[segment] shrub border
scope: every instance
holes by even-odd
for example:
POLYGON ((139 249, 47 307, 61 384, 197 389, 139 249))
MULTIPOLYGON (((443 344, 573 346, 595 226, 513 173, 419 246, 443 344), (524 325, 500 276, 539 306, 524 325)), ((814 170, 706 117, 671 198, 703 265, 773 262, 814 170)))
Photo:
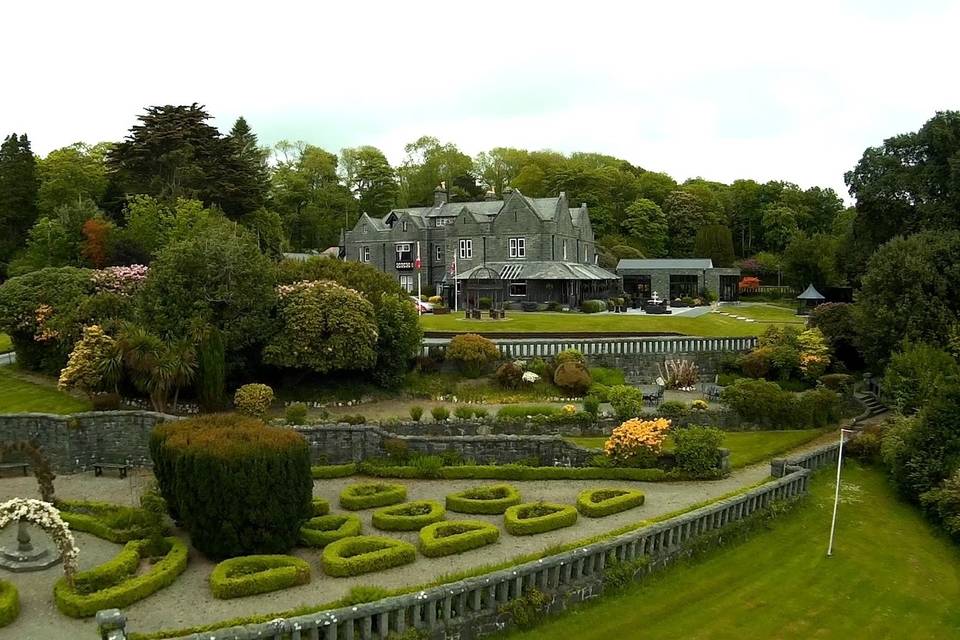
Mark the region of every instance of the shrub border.
POLYGON ((512 506, 507 509, 504 515, 504 527, 511 535, 533 535, 571 526, 576 523, 578 515, 577 510, 574 506, 556 503, 535 503, 531 502, 512 506), (546 515, 533 518, 519 518, 519 512, 537 506, 542 506, 558 510, 546 515))
POLYGON ((441 467, 428 473, 418 467, 410 466, 384 466, 362 463, 358 468, 359 472, 372 477, 406 479, 457 479, 500 480, 621 480, 654 482, 692 479, 685 475, 656 468, 598 467, 531 467, 513 464, 501 465, 462 465, 441 467))
POLYGON ((495 524, 479 520, 457 520, 453 521, 440 521, 422 528, 419 533, 419 549, 422 555, 429 557, 439 557, 453 554, 457 554, 482 547, 497 542, 500 536, 500 529, 495 524), (449 526, 465 525, 475 527, 471 530, 439 538, 434 535, 439 531, 449 526))
POLYGON ((509 507, 521 503, 521 494, 514 486, 504 483, 490 485, 480 485, 447 495, 445 499, 446 507, 449 511, 470 514, 497 515, 503 513, 509 507), (507 495, 502 498, 487 499, 469 498, 465 494, 479 489, 484 489, 488 490, 503 489, 507 490, 507 495))
POLYGON ((112 527, 105 522, 102 516, 97 514, 98 511, 139 512, 144 510, 133 507, 98 501, 74 500, 55 500, 54 505, 60 512, 61 518, 70 525, 70 530, 85 532, 107 541, 120 544, 143 538, 148 534, 147 528, 142 526, 136 526, 125 529, 117 529, 112 527), (75 508, 86 509, 95 513, 84 513, 80 511, 72 511, 70 507, 75 508))
POLYGON ((395 567, 411 563, 416 559, 416 549, 413 544, 393 538, 381 536, 354 536, 337 541, 325 547, 321 555, 321 564, 325 573, 333 577, 348 577, 395 567), (386 543, 386 547, 359 553, 350 557, 340 556, 341 551, 352 546, 362 546, 372 543, 386 543))
POLYGON ((310 565, 302 559, 287 555, 250 555, 227 559, 217 564, 209 575, 209 583, 213 596, 218 599, 228 599, 272 592, 309 583, 311 579, 310 565), (228 575, 231 569, 257 569, 261 569, 234 576, 228 575))
POLYGON ((348 537, 360 535, 362 528, 361 521, 358 516, 352 514, 340 515, 335 514, 315 517, 308 520, 300 527, 300 544, 311 547, 324 547, 338 540, 348 537), (335 522, 343 519, 343 521, 336 529, 322 529, 311 526, 329 522, 335 522))
POLYGON ((644 504, 645 500, 645 494, 638 490, 623 489, 610 487, 604 487, 584 490, 578 494, 576 507, 580 514, 593 518, 603 517, 631 509, 644 504), (604 491, 621 491, 625 493, 597 502, 592 500, 593 494, 604 491))
POLYGON ((385 531, 417 531, 426 526, 442 520, 446 513, 446 509, 440 502, 433 500, 419 500, 415 501, 404 502, 379 509, 373 512, 372 523, 375 528, 385 531), (408 515, 396 512, 415 506, 425 506, 429 508, 428 513, 416 515, 408 515))
POLYGON ((329 503, 326 499, 318 497, 313 497, 311 501, 311 518, 328 515, 330 511, 330 507, 329 503))
POLYGON ((407 490, 405 486, 398 484, 376 483, 358 483, 349 485, 342 490, 339 497, 341 507, 348 510, 359 510, 377 507, 382 507, 404 502, 407 496, 407 490), (369 495, 352 495, 356 489, 372 486, 384 486, 385 490, 369 495))
POLYGON ((336 465, 315 465, 311 467, 311 474, 314 479, 331 479, 351 476, 357 473, 357 464, 353 463, 336 465))
POLYGON ((7 580, 0 579, 0 628, 6 626, 15 621, 20 612, 19 594, 15 585, 7 580))

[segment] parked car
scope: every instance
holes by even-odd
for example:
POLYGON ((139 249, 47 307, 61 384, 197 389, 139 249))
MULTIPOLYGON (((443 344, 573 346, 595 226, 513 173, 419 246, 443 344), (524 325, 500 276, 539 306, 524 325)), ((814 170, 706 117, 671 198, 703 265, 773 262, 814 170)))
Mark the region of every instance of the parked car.
POLYGON ((432 313, 434 304, 427 302, 421 300, 415 296, 410 296, 410 299, 419 312, 424 313, 432 313))

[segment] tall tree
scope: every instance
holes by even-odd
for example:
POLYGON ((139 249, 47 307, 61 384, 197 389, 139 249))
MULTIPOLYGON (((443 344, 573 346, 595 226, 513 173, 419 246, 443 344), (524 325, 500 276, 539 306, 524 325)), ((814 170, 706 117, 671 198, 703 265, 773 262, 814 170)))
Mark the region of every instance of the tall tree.
POLYGON ((466 201, 478 199, 483 196, 483 189, 477 185, 472 158, 460 151, 453 143, 441 143, 436 137, 424 136, 405 146, 406 158, 404 162, 397 170, 400 181, 400 203, 406 206, 427 206, 433 204, 434 191, 438 186, 444 185, 450 201, 466 201))
POLYGON ((675 258, 693 257, 696 233, 703 226, 716 221, 716 213, 706 210, 701 200, 695 195, 684 189, 679 189, 674 191, 667 197, 663 209, 666 215, 669 233, 669 256, 675 258))
POLYGON ((9 134, 0 146, 0 228, 3 232, 0 242, 0 275, 5 274, 9 261, 27 237, 28 232, 37 219, 37 199, 39 184, 37 176, 36 161, 26 134, 9 134))
POLYGON ((374 217, 382 217, 396 206, 399 190, 396 178, 396 173, 383 153, 374 146, 363 146, 354 148, 341 149, 339 170, 345 183, 359 202, 360 211, 374 217))
POLYGON ((767 249, 778 252, 783 250, 799 230, 796 214, 792 209, 782 205, 767 206, 763 211, 762 223, 764 231, 764 242, 767 249))
POLYGON ((496 147, 487 152, 482 152, 476 157, 474 162, 480 182, 487 190, 495 193, 498 197, 502 196, 504 190, 517 176, 527 160, 529 154, 525 150, 503 147, 496 147))
POLYGON ((638 240, 643 248, 642 253, 646 256, 653 258, 666 256, 668 244, 668 226, 666 216, 660 207, 651 200, 644 198, 639 198, 626 208, 626 217, 622 225, 629 234, 638 240))
POLYGON ((732 267, 735 259, 735 255, 731 230, 726 225, 713 224, 701 227, 696 234, 695 243, 695 255, 699 257, 710 258, 715 267, 732 267))
POLYGON ((41 215, 49 215, 58 207, 84 200, 99 203, 104 196, 108 183, 105 160, 109 144, 103 143, 94 146, 78 143, 52 151, 36 164, 40 181, 38 197, 38 208, 41 215))
POLYGON ((255 158, 243 156, 243 142, 229 136, 223 137, 216 128, 207 123, 209 116, 203 107, 195 103, 191 105, 149 107, 143 115, 138 116, 139 124, 132 127, 126 139, 111 148, 107 156, 108 167, 121 192, 127 194, 145 194, 172 201, 181 197, 200 199, 205 205, 216 205, 229 216, 236 218, 255 210, 264 203, 267 186, 264 173, 255 158))

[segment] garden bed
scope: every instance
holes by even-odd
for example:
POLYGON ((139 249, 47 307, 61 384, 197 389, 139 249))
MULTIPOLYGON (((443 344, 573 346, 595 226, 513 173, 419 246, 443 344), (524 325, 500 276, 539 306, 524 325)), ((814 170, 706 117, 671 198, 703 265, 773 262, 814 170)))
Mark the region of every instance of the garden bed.
POLYGON ((577 509, 582 515, 594 518, 603 517, 631 509, 643 504, 645 500, 645 494, 637 490, 602 488, 585 490, 578 495, 577 504, 577 509))
POLYGON ((427 500, 420 500, 394 505, 379 509, 373 513, 372 521, 375 528, 386 531, 417 531, 425 526, 442 520, 445 514, 445 507, 437 501, 427 500))
POLYGON ((71 530, 85 532, 113 543, 125 543, 147 537, 150 532, 149 522, 150 514, 142 509, 103 502, 76 500, 56 500, 55 505, 60 512, 61 518, 70 525, 71 530))
POLYGON ((363 483, 348 486, 340 493, 340 506, 345 509, 356 510, 387 506, 403 502, 406 498, 406 487, 396 484, 374 483, 363 483))
POLYGON ((416 555, 416 548, 410 543, 388 537, 374 536, 357 536, 342 539, 327 546, 322 552, 321 563, 326 574, 335 577, 348 577, 386 569, 414 562, 416 555))
POLYGON ((428 557, 438 557, 461 553, 495 543, 499 539, 500 531, 497 526, 487 522, 476 520, 459 520, 438 522, 425 527, 419 532, 419 547, 422 554, 428 557))
POLYGON ((448 510, 460 513, 493 515, 503 513, 509 507, 520 503, 521 495, 517 489, 507 484, 499 484, 472 488, 464 491, 448 495, 446 499, 446 506, 448 510))
POLYGON ((227 599, 271 592, 309 583, 311 578, 309 564, 301 559, 284 555, 255 555, 232 558, 219 563, 210 574, 210 587, 215 598, 227 599))
POLYGON ((506 530, 513 535, 533 535, 571 526, 577 522, 577 511, 573 506, 553 503, 538 502, 516 505, 508 508, 504 515, 504 525, 506 530))

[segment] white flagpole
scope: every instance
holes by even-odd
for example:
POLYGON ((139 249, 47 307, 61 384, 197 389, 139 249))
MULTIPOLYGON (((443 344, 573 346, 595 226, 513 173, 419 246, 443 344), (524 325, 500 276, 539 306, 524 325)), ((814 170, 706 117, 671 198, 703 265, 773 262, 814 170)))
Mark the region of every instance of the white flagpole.
POLYGON ((843 452, 844 436, 845 432, 852 432, 852 430, 840 429, 840 441, 838 455, 834 505, 830 532, 830 536, 827 553, 827 557, 832 557, 832 553, 839 497, 841 470, 843 452))
POLYGON ((418 240, 416 244, 417 248, 417 261, 416 265, 417 269, 417 290, 418 304, 417 302, 418 316, 423 314, 422 305, 421 273, 421 262, 420 243, 418 240))
POLYGON ((454 289, 455 309, 455 313, 458 312, 458 300, 459 286, 457 278, 458 273, 458 269, 457 258, 455 254, 454 259, 454 289))

